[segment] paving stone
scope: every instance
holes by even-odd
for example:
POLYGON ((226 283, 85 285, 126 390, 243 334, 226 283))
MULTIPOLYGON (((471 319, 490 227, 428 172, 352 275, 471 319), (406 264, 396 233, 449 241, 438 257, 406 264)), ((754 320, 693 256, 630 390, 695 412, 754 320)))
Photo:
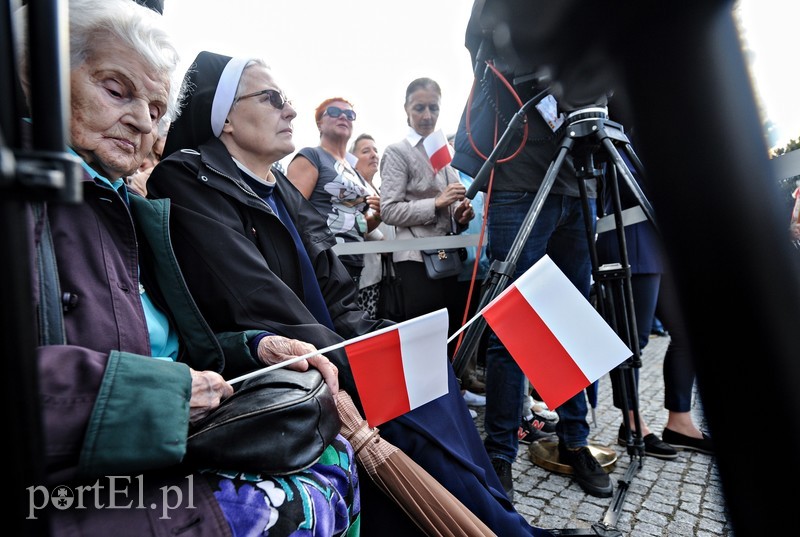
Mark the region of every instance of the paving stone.
MULTIPOLYGON (((609 529, 616 529, 624 535, 650 537, 734 537, 726 511, 719 475, 713 456, 687 451, 681 452, 676 460, 666 461, 644 456, 641 467, 631 479, 624 500, 616 513, 610 513, 613 498, 596 498, 584 493, 570 477, 558 474, 533 464, 528 457, 528 445, 521 445, 513 470, 515 482, 515 505, 520 513, 537 526, 552 529, 590 529, 616 517, 616 523, 609 529)), ((663 358, 669 341, 669 337, 654 337, 643 350, 642 365, 639 371, 640 412, 653 432, 660 434, 666 422, 667 412, 663 407, 663 358)), ((625 448, 616 444, 621 412, 613 406, 610 380, 607 374, 599 382, 598 405, 595 411, 596 423, 589 417, 591 431, 589 440, 592 445, 615 449, 618 459, 610 475, 616 493, 630 464, 635 464, 637 459, 630 457, 625 448)), ((702 429, 705 423, 699 398, 696 393, 692 412, 695 421, 702 429)), ((483 408, 479 408, 476 423, 483 434, 483 408)))

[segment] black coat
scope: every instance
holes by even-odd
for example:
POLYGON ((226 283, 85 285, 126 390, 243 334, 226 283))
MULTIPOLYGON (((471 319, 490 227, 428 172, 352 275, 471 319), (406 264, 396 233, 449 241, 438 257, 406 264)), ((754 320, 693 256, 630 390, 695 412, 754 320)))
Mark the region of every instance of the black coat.
MULTIPOLYGON (((355 304, 357 290, 348 273, 331 248, 336 242, 324 220, 295 187, 278 171, 274 171, 277 181, 276 192, 292 217, 310 259, 335 328, 335 333, 318 323, 302 301, 303 293, 299 258, 290 233, 270 207, 241 179, 239 170, 222 142, 215 138, 200 147, 200 153, 189 150, 177 151, 161 162, 153 171, 147 185, 149 197, 172 198, 171 230, 176 256, 198 305, 212 328, 236 327, 269 332, 309 342, 320 348, 387 326, 392 322, 370 319, 355 304)), ((253 363, 227 364, 222 374, 229 378, 264 365, 253 363)), ((348 367, 342 351, 326 354, 341 367, 348 367)), ((341 386, 353 395, 355 390, 345 382, 341 386)))
MULTIPOLYGON (((356 289, 345 268, 331 249, 336 242, 324 219, 281 173, 274 171, 278 183, 276 192, 291 215, 313 266, 336 332, 319 324, 301 300, 302 290, 299 261, 291 235, 275 214, 240 178, 240 173, 223 143, 216 139, 199 146, 199 151, 177 150, 155 168, 146 186, 151 196, 172 198, 171 228, 175 252, 197 303, 215 331, 248 330, 266 331, 301 340, 322 348, 394 323, 369 318, 355 306, 356 289)), ((381 425, 381 436, 407 453, 500 536, 539 535, 541 530, 530 525, 507 500, 462 397, 453 369, 448 367, 449 393, 381 425)), ((362 534, 380 534, 385 537, 422 535, 407 516, 385 495, 376 490, 369 479, 362 479, 362 534)), ((338 366, 340 386, 358 403, 357 392, 344 350, 324 353, 338 366)), ((227 364, 222 374, 229 378, 259 366, 253 359, 251 363, 227 364)))

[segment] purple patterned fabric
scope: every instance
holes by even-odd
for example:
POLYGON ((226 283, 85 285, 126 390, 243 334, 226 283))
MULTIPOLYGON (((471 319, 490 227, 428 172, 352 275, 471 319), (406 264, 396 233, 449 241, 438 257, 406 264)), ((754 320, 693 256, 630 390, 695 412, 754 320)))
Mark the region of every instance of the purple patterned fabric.
POLYGON ((355 537, 359 536, 360 520, 360 508, 359 485, 355 457, 351 446, 340 434, 325 451, 319 461, 307 470, 285 476, 271 476, 214 470, 205 473, 217 500, 235 536, 304 537, 326 537, 330 536, 355 537))

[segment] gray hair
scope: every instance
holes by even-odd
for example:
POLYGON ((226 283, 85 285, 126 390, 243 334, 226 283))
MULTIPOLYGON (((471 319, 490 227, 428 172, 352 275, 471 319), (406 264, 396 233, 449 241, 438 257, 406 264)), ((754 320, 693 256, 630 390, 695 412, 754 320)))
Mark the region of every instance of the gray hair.
POLYGON ((405 97, 405 104, 408 104, 411 96, 414 92, 420 89, 428 89, 433 91, 441 97, 441 89, 438 83, 432 79, 427 77, 422 77, 414 80, 407 86, 405 97))
MULTIPOLYGON (((113 38, 125 44, 151 68, 151 74, 164 75, 170 82, 167 110, 161 122, 172 122, 178 117, 185 91, 182 80, 182 74, 178 72, 179 54, 158 13, 132 0, 69 0, 70 68, 74 70, 84 64, 96 50, 98 38, 113 38)), ((29 48, 27 32, 27 4, 15 12, 17 49, 21 78, 26 82, 29 62, 29 48)))
POLYGON ((350 148, 349 152, 355 154, 357 143, 363 140, 369 140, 375 143, 375 140, 373 136, 367 133, 363 133, 359 135, 353 142, 350 148))
POLYGON ((271 70, 270 66, 262 59, 258 58, 251 58, 245 65, 242 71, 242 75, 239 79, 236 89, 234 101, 241 96, 244 92, 242 82, 244 72, 248 69, 252 67, 259 66, 269 70, 271 70))

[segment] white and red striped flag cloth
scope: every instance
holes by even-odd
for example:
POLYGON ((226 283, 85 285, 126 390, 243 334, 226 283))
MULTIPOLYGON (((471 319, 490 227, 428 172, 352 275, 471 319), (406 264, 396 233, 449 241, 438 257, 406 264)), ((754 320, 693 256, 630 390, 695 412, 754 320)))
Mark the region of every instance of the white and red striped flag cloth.
POLYGON ((367 422, 374 427, 412 410, 448 393, 447 348, 448 314, 445 308, 354 339, 344 345, 367 422))
POLYGON ((556 408, 631 356, 632 352, 599 314, 549 257, 545 255, 483 309, 481 314, 512 356, 549 408, 556 408))
POLYGON ((439 129, 427 136, 423 141, 423 145, 427 155, 435 172, 437 172, 450 163, 452 159, 451 147, 443 131, 439 129))

